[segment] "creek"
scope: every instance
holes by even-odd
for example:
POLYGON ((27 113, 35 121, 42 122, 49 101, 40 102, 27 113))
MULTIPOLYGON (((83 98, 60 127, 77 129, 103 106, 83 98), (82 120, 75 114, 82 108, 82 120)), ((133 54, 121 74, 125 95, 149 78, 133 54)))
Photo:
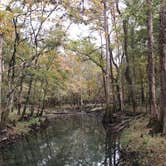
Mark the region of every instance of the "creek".
POLYGON ((120 135, 113 135, 109 132, 108 134, 104 128, 101 121, 101 117, 94 115, 88 114, 90 115, 76 115, 70 116, 66 115, 58 118, 50 124, 48 128, 40 131, 24 138, 23 140, 4 149, 0 150, 0 166, 104 166, 117 166, 121 155, 120 152, 121 147, 120 142, 120 135))

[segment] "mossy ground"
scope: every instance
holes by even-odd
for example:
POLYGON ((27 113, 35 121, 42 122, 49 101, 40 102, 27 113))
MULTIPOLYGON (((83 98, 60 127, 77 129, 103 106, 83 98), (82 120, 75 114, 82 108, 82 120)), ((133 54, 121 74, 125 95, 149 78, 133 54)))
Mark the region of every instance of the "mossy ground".
POLYGON ((143 166, 166 166, 166 138, 165 136, 161 136, 161 134, 157 134, 151 135, 149 133, 151 129, 147 127, 148 121, 149 123, 149 119, 146 115, 145 117, 140 118, 132 121, 129 128, 126 128, 122 134, 122 148, 127 150, 129 152, 138 152, 138 153, 141 157, 140 165, 143 166))
POLYGON ((25 134, 29 132, 30 130, 29 126, 33 124, 39 123, 40 119, 38 117, 34 117, 27 119, 29 120, 23 121, 19 121, 20 116, 18 115, 17 115, 16 111, 14 111, 10 113, 9 118, 10 121, 15 121, 15 126, 13 126, 14 131, 19 134, 21 133, 25 134))

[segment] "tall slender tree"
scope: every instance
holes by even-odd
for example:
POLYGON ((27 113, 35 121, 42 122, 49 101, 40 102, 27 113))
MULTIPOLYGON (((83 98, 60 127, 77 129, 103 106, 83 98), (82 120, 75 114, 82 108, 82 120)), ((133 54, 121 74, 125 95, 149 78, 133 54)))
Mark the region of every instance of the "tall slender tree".
POLYGON ((106 48, 105 53, 106 51, 106 114, 105 118, 106 122, 109 122, 111 118, 110 102, 111 98, 110 93, 111 95, 110 88, 110 52, 109 48, 110 50, 109 42, 110 44, 109 37, 108 23, 107 14, 107 7, 106 0, 101 1, 103 2, 103 7, 104 23, 104 30, 105 34, 106 48))
POLYGON ((0 120, 1 118, 1 113, 3 108, 2 105, 2 82, 3 84, 2 80, 3 68, 3 60, 2 51, 3 37, 1 33, 0 35, 0 120))
POLYGON ((152 4, 152 0, 147 0, 147 22, 148 40, 148 75, 149 93, 149 106, 150 110, 151 120, 157 120, 158 115, 157 110, 156 97, 156 93, 155 76, 155 67, 154 50, 154 42, 153 29, 153 25, 152 4))
POLYGON ((166 0, 161 0, 160 3, 161 7, 160 8, 160 34, 159 39, 160 57, 160 82, 161 86, 160 107, 161 110, 160 117, 162 125, 162 130, 163 134, 166 134, 166 0))

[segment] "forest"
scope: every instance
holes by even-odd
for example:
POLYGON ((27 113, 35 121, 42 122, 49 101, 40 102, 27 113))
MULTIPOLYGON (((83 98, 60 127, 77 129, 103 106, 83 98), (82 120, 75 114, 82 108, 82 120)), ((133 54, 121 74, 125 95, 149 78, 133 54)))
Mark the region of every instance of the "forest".
POLYGON ((166 0, 0 0, 0 166, 14 166, 18 164, 28 166, 42 166, 46 165, 57 166, 88 166, 92 165, 119 166, 149 166, 164 166, 166 162, 166 58, 166 0))

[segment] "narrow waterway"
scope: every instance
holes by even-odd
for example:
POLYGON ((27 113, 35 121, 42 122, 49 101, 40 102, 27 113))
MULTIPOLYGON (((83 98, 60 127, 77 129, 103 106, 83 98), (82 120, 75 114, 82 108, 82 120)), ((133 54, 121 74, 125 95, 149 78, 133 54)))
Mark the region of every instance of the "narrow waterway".
POLYGON ((67 116, 56 119, 48 128, 39 132, 28 137, 22 141, 16 144, 12 145, 6 149, 0 151, 0 166, 103 166, 101 165, 110 166, 114 166, 118 164, 120 156, 120 148, 119 137, 111 135, 110 133, 106 132, 101 122, 101 118, 98 118, 94 115, 78 115, 76 116, 67 116))

